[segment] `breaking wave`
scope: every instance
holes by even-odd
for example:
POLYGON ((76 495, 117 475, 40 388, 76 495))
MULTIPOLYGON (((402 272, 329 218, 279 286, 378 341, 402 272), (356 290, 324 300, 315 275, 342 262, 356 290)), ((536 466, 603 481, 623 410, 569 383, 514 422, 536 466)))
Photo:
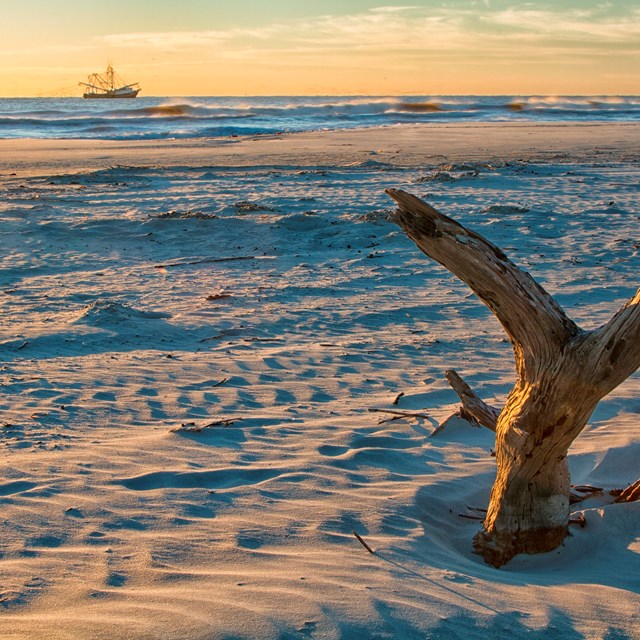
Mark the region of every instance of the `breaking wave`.
POLYGON ((418 97, 345 97, 187 98, 177 99, 155 98, 138 98, 134 101, 66 99, 41 98, 33 99, 0 99, 0 137, 137 139, 152 139, 272 134, 283 132, 387 126, 405 123, 475 121, 640 121, 640 96, 423 96, 418 97))

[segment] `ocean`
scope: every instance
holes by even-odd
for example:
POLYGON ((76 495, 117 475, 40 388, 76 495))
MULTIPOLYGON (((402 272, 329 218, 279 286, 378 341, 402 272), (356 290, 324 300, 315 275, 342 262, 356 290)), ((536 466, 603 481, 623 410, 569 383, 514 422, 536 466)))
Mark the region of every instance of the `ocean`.
POLYGON ((616 122, 640 122, 640 96, 476 96, 332 97, 143 97, 132 100, 86 100, 79 98, 0 98, 0 138, 74 139, 78 138, 124 140, 145 139, 200 138, 391 126, 407 123, 456 122, 543 122, 578 122, 593 121, 616 122))

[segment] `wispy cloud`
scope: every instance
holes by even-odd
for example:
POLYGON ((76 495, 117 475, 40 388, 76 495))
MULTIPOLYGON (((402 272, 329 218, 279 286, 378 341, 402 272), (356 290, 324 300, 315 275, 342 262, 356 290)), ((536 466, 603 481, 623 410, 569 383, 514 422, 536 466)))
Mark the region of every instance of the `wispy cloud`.
POLYGON ((328 49, 390 48, 399 49, 421 46, 455 46, 464 36, 459 12, 449 15, 427 12, 423 7, 411 6, 383 6, 362 13, 350 15, 322 15, 313 18, 272 23, 256 29, 236 28, 221 30, 122 33, 101 36, 99 40, 112 46, 132 47, 195 48, 206 46, 230 46, 234 44, 253 42, 265 46, 274 45, 280 48, 286 43, 293 51, 301 44, 328 49))
POLYGON ((277 22, 253 29, 241 28, 221 30, 122 33, 103 36, 99 39, 110 46, 167 49, 202 49, 276 51, 288 50, 298 54, 303 47, 309 55, 314 51, 404 51, 420 49, 425 52, 448 50, 474 50, 486 54, 505 47, 511 40, 527 46, 543 48, 561 40, 567 48, 574 44, 580 51, 603 43, 636 48, 640 34, 640 10, 630 10, 624 15, 615 15, 603 4, 587 9, 568 11, 562 7, 537 9, 530 2, 494 10, 489 2, 473 8, 473 3, 465 3, 464 10, 451 5, 429 8, 414 5, 382 6, 363 12, 350 15, 323 15, 305 19, 277 22))
POLYGON ((482 19, 487 23, 509 28, 517 32, 533 34, 540 39, 556 37, 584 40, 605 40, 609 42, 626 42, 630 44, 640 36, 640 9, 633 10, 623 16, 602 16, 602 9, 607 5, 602 5, 598 8, 567 11, 532 9, 528 7, 524 8, 512 8, 487 14, 482 19))
POLYGON ((476 2, 452 2, 431 8, 418 5, 385 5, 349 15, 326 14, 304 19, 281 20, 252 28, 206 29, 198 30, 114 33, 80 41, 50 44, 38 51, 34 46, 19 50, 5 49, 0 54, 3 59, 16 59, 20 54, 56 56, 68 51, 136 50, 148 57, 170 54, 185 64, 190 60, 207 64, 213 59, 265 65, 301 66, 307 64, 380 66, 388 70, 395 65, 419 67, 446 59, 455 62, 466 58, 470 64, 490 60, 500 65, 505 58, 513 62, 536 61, 570 53, 575 58, 636 55, 640 47, 640 9, 605 2, 570 11, 558 4, 514 1, 507 7, 508 0, 484 0, 476 2))
POLYGON ((241 38, 248 39, 263 40, 268 38, 279 30, 271 26, 259 29, 236 29, 224 31, 220 30, 186 31, 142 32, 136 32, 112 34, 98 37, 96 41, 110 46, 143 48, 182 49, 186 48, 190 49, 204 47, 222 45, 232 40, 241 38))

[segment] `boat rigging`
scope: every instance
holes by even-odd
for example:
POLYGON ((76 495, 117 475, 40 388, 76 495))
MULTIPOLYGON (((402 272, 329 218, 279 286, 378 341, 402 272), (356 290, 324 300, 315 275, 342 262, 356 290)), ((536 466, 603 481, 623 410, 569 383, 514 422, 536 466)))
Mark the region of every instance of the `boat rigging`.
POLYGON ((115 98, 136 98, 141 89, 138 83, 124 84, 114 71, 112 66, 108 65, 106 72, 102 74, 95 73, 88 76, 88 82, 80 82, 79 84, 87 88, 82 97, 86 99, 115 98))

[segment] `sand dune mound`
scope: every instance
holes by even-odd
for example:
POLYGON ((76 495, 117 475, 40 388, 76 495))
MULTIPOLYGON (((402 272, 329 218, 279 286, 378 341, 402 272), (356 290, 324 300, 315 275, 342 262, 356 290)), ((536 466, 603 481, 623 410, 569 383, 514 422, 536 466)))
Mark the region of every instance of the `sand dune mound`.
POLYGON ((142 310, 133 307, 123 302, 110 299, 99 299, 94 301, 85 307, 72 322, 74 324, 85 324, 96 327, 105 328, 122 325, 146 324, 148 321, 161 320, 171 317, 171 314, 163 312, 142 310))

